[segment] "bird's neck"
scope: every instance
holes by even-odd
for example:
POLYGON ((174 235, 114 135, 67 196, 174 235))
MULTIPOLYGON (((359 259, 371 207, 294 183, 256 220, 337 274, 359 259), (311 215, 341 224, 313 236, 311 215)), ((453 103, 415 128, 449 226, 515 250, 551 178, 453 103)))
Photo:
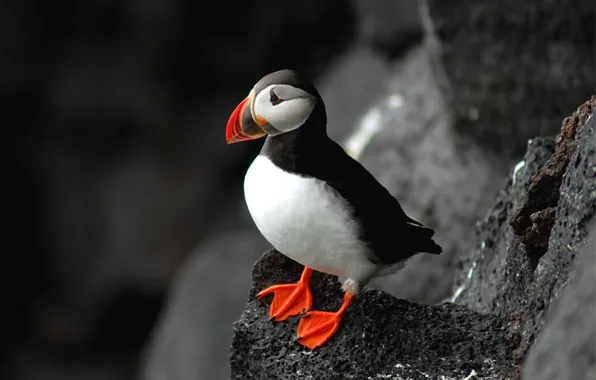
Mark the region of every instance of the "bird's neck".
POLYGON ((305 124, 295 130, 274 136, 268 136, 261 151, 261 155, 265 155, 279 167, 290 172, 299 172, 300 168, 324 154, 324 147, 328 140, 326 130, 319 125, 309 125, 305 124))

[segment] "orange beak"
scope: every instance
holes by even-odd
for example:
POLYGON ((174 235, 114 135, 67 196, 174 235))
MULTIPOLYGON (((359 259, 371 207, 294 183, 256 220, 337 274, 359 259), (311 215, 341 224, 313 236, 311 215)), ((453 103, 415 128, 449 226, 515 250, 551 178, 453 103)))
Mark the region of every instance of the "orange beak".
POLYGON ((251 107, 254 97, 254 93, 252 90, 248 97, 243 100, 233 111, 228 121, 226 129, 226 140, 228 144, 244 141, 253 140, 262 137, 266 134, 259 125, 264 123, 258 123, 254 120, 251 107))

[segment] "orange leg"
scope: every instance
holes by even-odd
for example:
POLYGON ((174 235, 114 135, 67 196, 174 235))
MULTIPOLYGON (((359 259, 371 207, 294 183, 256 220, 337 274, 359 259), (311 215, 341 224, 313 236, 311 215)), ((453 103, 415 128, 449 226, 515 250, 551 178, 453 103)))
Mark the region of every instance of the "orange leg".
POLYGON ((339 327, 343 315, 351 303, 354 296, 346 291, 344 298, 344 302, 340 309, 336 312, 313 311, 306 314, 302 318, 299 323, 297 335, 299 343, 311 349, 314 349, 321 346, 332 337, 339 327))
POLYGON ((295 284, 274 285, 260 292, 257 296, 259 300, 265 296, 273 293, 274 297, 270 309, 270 320, 282 321, 292 316, 309 311, 312 306, 312 297, 309 284, 312 273, 312 269, 305 267, 299 281, 295 284))

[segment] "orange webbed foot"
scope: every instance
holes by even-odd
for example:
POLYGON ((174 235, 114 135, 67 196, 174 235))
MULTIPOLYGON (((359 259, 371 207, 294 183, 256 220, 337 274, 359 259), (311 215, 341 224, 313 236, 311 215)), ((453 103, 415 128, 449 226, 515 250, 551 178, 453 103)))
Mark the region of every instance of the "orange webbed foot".
POLYGON ((339 311, 335 312, 313 311, 308 313, 303 316, 299 323, 297 334, 299 343, 311 349, 314 349, 320 347, 330 339, 339 328, 343 314, 351 302, 353 297, 350 293, 346 293, 343 304, 339 311))
POLYGON ((257 296, 259 300, 270 294, 275 294, 270 307, 270 319, 276 321, 282 321, 292 316, 307 312, 312 308, 312 296, 309 286, 309 282, 312 271, 310 268, 305 267, 302 275, 300 281, 295 284, 290 284, 274 285, 260 292, 257 296))

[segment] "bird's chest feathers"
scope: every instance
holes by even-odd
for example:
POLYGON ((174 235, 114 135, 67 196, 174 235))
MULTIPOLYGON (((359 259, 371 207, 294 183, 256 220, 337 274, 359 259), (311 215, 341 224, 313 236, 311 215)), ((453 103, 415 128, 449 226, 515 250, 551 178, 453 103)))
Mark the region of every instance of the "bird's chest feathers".
POLYGON ((245 178, 244 189, 247 206, 254 221, 261 233, 276 249, 302 264, 337 274, 345 271, 343 261, 349 257, 363 255, 363 247, 357 236, 358 228, 345 201, 323 182, 314 178, 300 176, 280 169, 264 156, 258 156, 249 169, 245 178))

